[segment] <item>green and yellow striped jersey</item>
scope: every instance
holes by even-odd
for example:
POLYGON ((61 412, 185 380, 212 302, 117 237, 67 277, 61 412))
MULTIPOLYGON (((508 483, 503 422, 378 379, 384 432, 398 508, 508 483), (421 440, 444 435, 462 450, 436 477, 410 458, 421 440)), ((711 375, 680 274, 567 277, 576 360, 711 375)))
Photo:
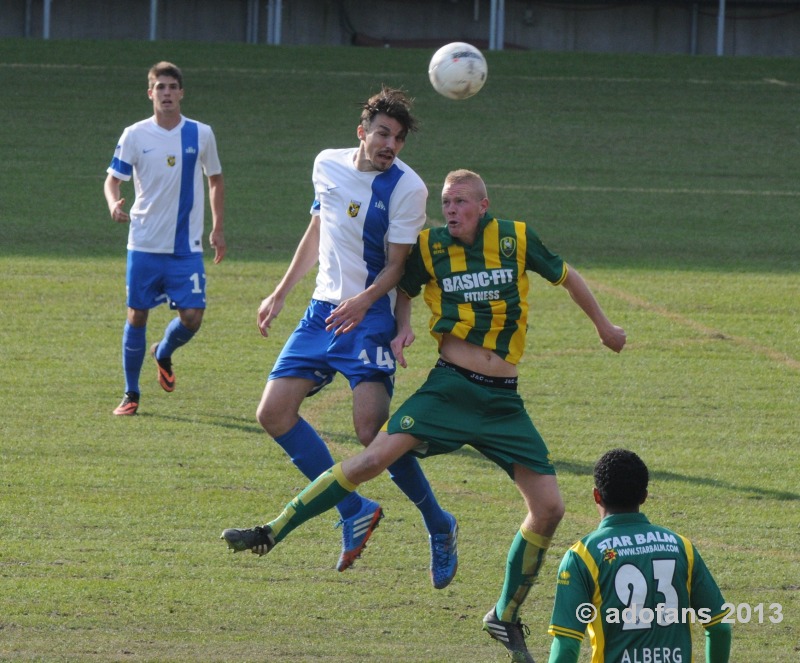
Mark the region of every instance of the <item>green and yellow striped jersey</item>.
POLYGON ((528 318, 528 270, 538 273, 554 285, 560 285, 567 276, 567 266, 563 259, 546 248, 534 231, 523 222, 498 219, 487 214, 479 221, 479 233, 470 247, 451 236, 446 226, 423 230, 409 256, 399 288, 410 297, 418 296, 424 285, 424 298, 432 313, 429 325, 431 333, 441 344, 442 333, 447 333, 493 351, 506 361, 516 364, 524 353, 528 318))
POLYGON ((588 626, 592 650, 592 663, 690 663, 692 659, 691 623, 702 623, 706 628, 720 623, 728 613, 722 594, 698 552, 688 539, 668 529, 652 524, 643 513, 622 513, 605 516, 597 529, 572 546, 564 556, 558 569, 555 599, 549 634, 582 640, 588 626))

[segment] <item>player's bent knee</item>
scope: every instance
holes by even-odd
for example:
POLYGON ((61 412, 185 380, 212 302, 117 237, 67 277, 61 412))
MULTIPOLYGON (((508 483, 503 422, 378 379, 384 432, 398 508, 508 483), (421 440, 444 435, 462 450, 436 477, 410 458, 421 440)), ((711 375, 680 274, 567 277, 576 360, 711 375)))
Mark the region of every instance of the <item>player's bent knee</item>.
POLYGON ((296 422, 296 416, 282 409, 270 407, 262 402, 259 405, 256 412, 256 419, 265 431, 272 437, 278 437, 289 431, 296 422))

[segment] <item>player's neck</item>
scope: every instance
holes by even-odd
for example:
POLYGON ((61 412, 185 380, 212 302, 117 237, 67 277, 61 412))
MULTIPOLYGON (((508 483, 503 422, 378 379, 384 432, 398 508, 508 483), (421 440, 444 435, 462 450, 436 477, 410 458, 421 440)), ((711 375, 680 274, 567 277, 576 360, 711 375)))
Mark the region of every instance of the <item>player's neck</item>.
POLYGON ((180 111, 166 113, 162 112, 156 112, 154 115, 154 120, 158 126, 168 131, 173 129, 180 124, 182 117, 180 111))

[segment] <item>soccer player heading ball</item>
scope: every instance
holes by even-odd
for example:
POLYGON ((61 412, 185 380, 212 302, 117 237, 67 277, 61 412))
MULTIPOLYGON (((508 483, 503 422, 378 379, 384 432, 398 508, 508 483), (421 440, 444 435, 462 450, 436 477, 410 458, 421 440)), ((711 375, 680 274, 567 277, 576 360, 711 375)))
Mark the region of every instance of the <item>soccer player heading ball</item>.
POLYGON ((415 340, 411 324, 411 299, 423 290, 432 312, 430 331, 438 343, 439 357, 424 384, 394 412, 386 427, 365 450, 325 471, 284 508, 283 512, 265 525, 250 529, 226 529, 221 536, 232 550, 265 554, 305 521, 335 506, 360 484, 375 477, 407 453, 420 457, 449 453, 468 443, 504 470, 514 482, 524 499, 527 513, 509 548, 504 584, 499 597, 484 618, 484 629, 505 645, 517 661, 532 661, 524 640, 525 627, 519 620, 520 608, 540 570, 564 508, 547 447, 532 422, 517 391, 517 366, 525 347, 528 313, 528 271, 536 272, 552 284, 562 286, 593 323, 602 343, 615 352, 621 351, 626 341, 625 331, 608 320, 580 274, 547 248, 525 222, 499 219, 488 213, 489 202, 484 181, 474 172, 459 169, 446 175, 441 199, 445 226, 422 230, 406 262, 396 306, 398 333, 391 345, 399 364, 406 366, 403 350, 415 340))

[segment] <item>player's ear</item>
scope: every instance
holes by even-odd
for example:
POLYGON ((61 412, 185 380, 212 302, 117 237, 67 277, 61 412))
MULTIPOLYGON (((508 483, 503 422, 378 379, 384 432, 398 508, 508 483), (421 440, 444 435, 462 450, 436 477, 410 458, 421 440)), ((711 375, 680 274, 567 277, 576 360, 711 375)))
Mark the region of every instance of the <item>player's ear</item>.
POLYGON ((357 136, 360 141, 361 141, 365 140, 366 134, 363 124, 359 124, 357 127, 357 136))
POLYGON ((602 504, 602 498, 599 491, 595 486, 593 489, 593 497, 596 504, 602 504))
POLYGON ((641 503, 640 501, 640 506, 644 504, 649 494, 647 490, 644 491, 644 495, 642 498, 641 503))

